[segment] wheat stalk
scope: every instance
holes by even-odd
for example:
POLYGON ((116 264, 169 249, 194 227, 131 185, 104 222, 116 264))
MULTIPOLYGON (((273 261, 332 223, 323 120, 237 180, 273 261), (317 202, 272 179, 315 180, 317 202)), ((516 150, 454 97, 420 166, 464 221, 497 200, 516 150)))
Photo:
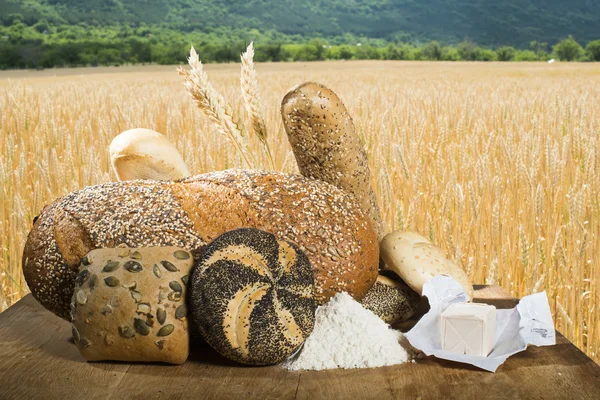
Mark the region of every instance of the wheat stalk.
POLYGON ((244 150, 241 142, 244 136, 244 132, 239 127, 239 125, 234 118, 232 109, 220 93, 215 90, 210 82, 197 53, 192 45, 188 62, 191 70, 184 69, 182 66, 177 69, 178 74, 184 78, 184 85, 197 106, 204 114, 215 126, 219 132, 223 134, 230 142, 234 144, 247 166, 251 168, 253 167, 244 150))
POLYGON ((267 140, 267 130, 260 108, 260 99, 258 85, 253 60, 255 52, 254 51, 253 42, 251 42, 247 48, 246 52, 241 55, 241 91, 250 125, 254 133, 258 138, 262 144, 265 151, 268 157, 271 168, 275 170, 275 165, 270 147, 267 140))

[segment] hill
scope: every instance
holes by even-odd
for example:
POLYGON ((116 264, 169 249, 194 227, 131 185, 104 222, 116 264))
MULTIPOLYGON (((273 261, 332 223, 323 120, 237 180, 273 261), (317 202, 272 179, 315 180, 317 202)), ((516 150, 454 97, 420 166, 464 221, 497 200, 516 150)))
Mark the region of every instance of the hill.
POLYGON ((134 27, 145 25, 186 32, 197 31, 208 33, 224 29, 255 29, 262 32, 270 31, 287 35, 334 37, 348 35, 418 42, 437 40, 447 43, 457 43, 467 38, 485 46, 510 45, 524 48, 532 41, 553 43, 570 34, 582 43, 598 38, 600 23, 600 3, 596 0, 512 0, 335 0, 248 0, 244 2, 229 0, 0 0, 0 21, 6 26, 22 21, 29 26, 42 22, 54 25, 69 25, 84 24, 94 27, 127 25, 134 27))

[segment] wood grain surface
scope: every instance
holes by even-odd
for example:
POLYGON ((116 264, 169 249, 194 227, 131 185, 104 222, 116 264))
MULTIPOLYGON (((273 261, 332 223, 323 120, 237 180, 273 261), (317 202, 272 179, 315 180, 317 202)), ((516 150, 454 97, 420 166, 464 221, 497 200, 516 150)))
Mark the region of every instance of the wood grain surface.
MULTIPOLYGON (((189 361, 181 366, 154 364, 133 364, 109 362, 87 363, 79 354, 71 339, 70 325, 42 308, 29 294, 0 316, 0 399, 235 399, 239 398, 282 399, 436 399, 600 399, 600 367, 561 335, 557 333, 557 345, 549 347, 533 347, 508 359, 495 373, 484 372, 476 368, 431 357, 414 363, 371 369, 288 372, 279 366, 265 367, 249 367, 235 364, 223 358, 203 343, 194 343, 189 361)), ((476 291, 476 299, 504 308, 513 306, 517 302, 497 287, 486 287, 476 291)))

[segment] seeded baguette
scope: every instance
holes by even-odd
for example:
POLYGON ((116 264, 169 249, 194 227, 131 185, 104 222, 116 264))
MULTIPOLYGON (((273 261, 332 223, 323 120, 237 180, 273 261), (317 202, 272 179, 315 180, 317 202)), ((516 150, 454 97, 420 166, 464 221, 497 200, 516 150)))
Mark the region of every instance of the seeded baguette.
POLYGON ((302 175, 327 182, 355 196, 362 207, 368 214, 380 241, 385 234, 377 202, 370 181, 370 171, 365 150, 356 132, 352 119, 342 101, 333 91, 318 83, 308 82, 297 86, 287 93, 282 102, 281 111, 284 125, 300 171, 302 175))
POLYGON ((69 319, 69 306, 80 261, 91 250, 102 247, 116 247, 123 244, 129 247, 176 246, 190 250, 196 260, 201 257, 204 247, 225 232, 244 227, 261 229, 293 243, 307 254, 315 272, 315 302, 321 305, 337 292, 346 291, 359 301, 377 279, 379 248, 376 235, 369 218, 352 196, 329 184, 298 175, 248 170, 229 170, 191 177, 177 182, 136 181, 111 183, 84 188, 57 200, 43 210, 28 237, 23 254, 23 269, 25 278, 34 297, 46 308, 65 319, 69 319))

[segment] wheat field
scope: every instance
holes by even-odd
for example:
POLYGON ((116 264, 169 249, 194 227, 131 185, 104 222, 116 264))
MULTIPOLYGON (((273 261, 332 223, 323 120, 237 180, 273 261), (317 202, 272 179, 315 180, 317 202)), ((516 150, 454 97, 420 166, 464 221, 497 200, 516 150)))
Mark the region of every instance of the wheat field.
MULTIPOLYGON (((387 229, 417 230, 430 238, 466 270, 475 283, 498 283, 516 297, 544 290, 548 293, 557 329, 595 360, 600 358, 600 68, 592 64, 492 63, 328 62, 256 65, 267 137, 276 170, 296 172, 296 165, 285 135, 279 111, 280 101, 291 86, 310 79, 326 84, 340 95, 352 115, 369 156, 373 182, 387 229)), ((164 133, 175 143, 194 174, 245 165, 229 141, 195 108, 173 66, 0 73, 0 311, 9 307, 28 292, 21 270, 21 252, 34 217, 52 200, 78 188, 116 179, 110 167, 108 147, 114 135, 133 127, 145 127, 164 133)), ((242 122, 248 124, 239 84, 240 65, 208 65, 209 80, 230 104, 242 122)), ((271 168, 258 138, 249 136, 247 144, 256 157, 256 168, 271 168)))

